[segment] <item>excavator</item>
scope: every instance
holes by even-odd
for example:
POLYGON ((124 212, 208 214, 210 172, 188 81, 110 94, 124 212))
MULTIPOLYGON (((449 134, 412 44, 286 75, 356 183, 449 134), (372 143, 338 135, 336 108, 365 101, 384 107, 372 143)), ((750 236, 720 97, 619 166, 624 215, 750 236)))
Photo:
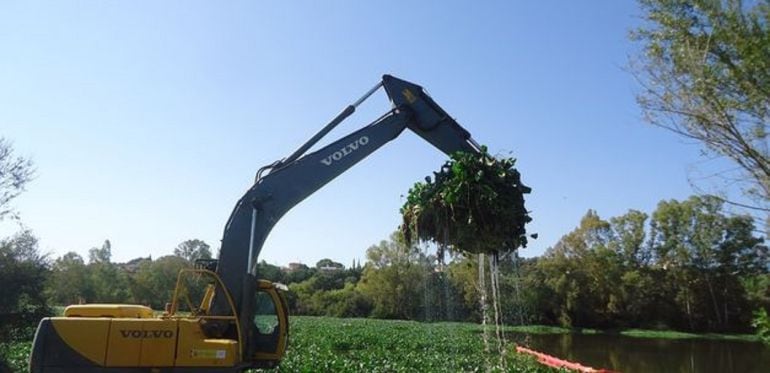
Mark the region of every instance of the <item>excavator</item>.
POLYGON ((457 152, 480 152, 480 147, 466 130, 444 111, 419 85, 385 74, 380 82, 344 110, 292 154, 259 169, 254 183, 237 202, 225 226, 218 260, 197 261, 194 267, 180 271, 173 297, 162 314, 142 305, 112 304, 87 304, 66 306, 63 316, 45 318, 40 321, 34 339, 29 368, 31 373, 98 372, 239 372, 254 368, 270 368, 278 365, 286 351, 289 338, 287 305, 284 295, 286 286, 257 278, 257 259, 268 234, 281 217, 296 205, 329 182, 408 129, 446 154, 457 152), (307 152, 342 121, 354 113, 357 107, 380 88, 384 89, 392 105, 391 109, 373 122, 313 152, 307 152))

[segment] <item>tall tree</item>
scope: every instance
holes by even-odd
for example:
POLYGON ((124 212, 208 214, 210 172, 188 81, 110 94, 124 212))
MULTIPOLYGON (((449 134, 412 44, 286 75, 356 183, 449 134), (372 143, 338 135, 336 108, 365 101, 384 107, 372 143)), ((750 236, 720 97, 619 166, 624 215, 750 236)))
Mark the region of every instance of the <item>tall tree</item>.
POLYGON ((32 164, 29 160, 19 156, 14 155, 13 147, 9 141, 0 136, 0 220, 8 216, 13 216, 14 210, 10 207, 10 202, 22 192, 32 177, 33 173, 32 164))
POLYGON ((727 217, 723 211, 722 203, 718 198, 694 196, 685 201, 662 201, 652 216, 653 244, 658 265, 664 272, 669 284, 673 286, 675 302, 682 314, 686 316, 686 326, 691 329, 725 330, 735 319, 741 324, 747 324, 751 311, 746 303, 746 293, 737 276, 747 276, 766 273, 767 248, 760 244, 763 240, 753 236, 753 221, 747 216, 727 217))
POLYGON ((635 210, 630 210, 626 214, 609 219, 613 236, 613 240, 609 243, 609 247, 616 253, 625 266, 637 268, 649 263, 652 258, 652 254, 649 249, 645 244, 645 240, 646 236, 645 227, 648 215, 642 212, 635 210))
POLYGON ((212 255, 211 256, 210 246, 204 241, 197 239, 192 239, 181 242, 174 250, 174 255, 184 258, 190 262, 194 262, 198 259, 211 259, 212 255))
POLYGON ((423 297, 422 293, 424 274, 423 267, 420 263, 420 254, 416 248, 407 244, 400 232, 392 233, 390 241, 383 241, 367 249, 367 262, 359 286, 362 293, 372 301, 374 317, 387 318, 414 319, 419 318, 423 297))
POLYGON ((637 98, 649 122, 701 143, 713 155, 727 158, 735 164, 738 172, 726 171, 720 174, 733 183, 739 180, 751 202, 745 206, 764 213, 765 218, 770 210, 770 157, 768 143, 768 126, 770 122, 770 0, 753 1, 749 4, 739 0, 639 0, 647 22, 632 34, 632 38, 641 43, 643 48, 637 60, 632 63, 632 70, 644 87, 637 98))
POLYGON ((92 299, 86 298, 87 302, 126 302, 130 293, 128 282, 127 274, 114 263, 111 262, 111 244, 109 240, 106 240, 100 248, 95 247, 89 250, 89 263, 87 267, 87 271, 92 291, 92 299))
POLYGON ((561 238, 554 247, 547 250, 542 260, 538 262, 539 269, 545 274, 545 284, 558 299, 557 308, 559 323, 565 326, 577 325, 596 326, 600 317, 596 315, 605 311, 609 306, 611 297, 616 293, 619 279, 610 277, 617 272, 608 267, 610 259, 604 258, 612 254, 607 248, 612 236, 609 222, 602 220, 595 211, 589 210, 581 220, 580 225, 574 230, 561 238))
POLYGON ((110 263, 111 257, 111 242, 106 239, 101 247, 94 247, 89 250, 89 264, 98 263, 110 263))

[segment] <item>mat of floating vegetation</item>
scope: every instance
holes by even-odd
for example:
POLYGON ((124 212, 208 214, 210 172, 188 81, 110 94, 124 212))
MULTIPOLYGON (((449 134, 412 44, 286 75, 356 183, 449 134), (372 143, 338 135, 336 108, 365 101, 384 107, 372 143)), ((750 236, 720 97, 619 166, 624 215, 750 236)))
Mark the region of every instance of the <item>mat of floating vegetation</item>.
POLYGON ((474 254, 482 253, 497 254, 512 251, 527 244, 525 224, 532 220, 525 207, 524 194, 530 193, 531 189, 522 183, 513 158, 497 158, 489 155, 485 146, 480 153, 457 152, 431 177, 426 177, 425 181, 416 183, 409 191, 401 212, 403 218, 402 231, 408 242, 417 241, 436 243, 441 250, 448 249, 455 253, 474 254))

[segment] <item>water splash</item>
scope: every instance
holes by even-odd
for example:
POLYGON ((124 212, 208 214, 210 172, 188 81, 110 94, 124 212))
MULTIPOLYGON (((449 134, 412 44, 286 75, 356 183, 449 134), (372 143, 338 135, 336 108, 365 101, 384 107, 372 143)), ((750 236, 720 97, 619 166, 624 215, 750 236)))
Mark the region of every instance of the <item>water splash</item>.
POLYGON ((489 335, 487 326, 488 324, 488 308, 487 293, 485 269, 485 255, 479 252, 478 257, 479 274, 478 285, 479 297, 481 316, 482 331, 484 346, 484 352, 488 355, 490 351, 489 344, 489 335))
POLYGON ((500 299, 499 278, 499 256, 497 252, 489 257, 490 265, 490 279, 492 287, 492 294, 495 319, 495 327, 498 350, 500 358, 500 363, 503 369, 505 368, 505 357, 507 341, 506 341, 504 333, 502 332, 503 322, 503 317, 500 299))

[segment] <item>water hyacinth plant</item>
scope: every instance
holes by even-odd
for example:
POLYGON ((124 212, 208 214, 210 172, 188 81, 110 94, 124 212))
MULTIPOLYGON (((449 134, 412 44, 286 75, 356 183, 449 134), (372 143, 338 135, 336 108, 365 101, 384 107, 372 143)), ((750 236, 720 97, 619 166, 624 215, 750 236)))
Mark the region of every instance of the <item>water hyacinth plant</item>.
POLYGON ((515 158, 496 158, 488 154, 487 148, 482 146, 480 153, 456 152, 432 177, 426 177, 425 182, 418 182, 409 190, 406 201, 401 210, 403 221, 401 228, 407 241, 435 242, 441 250, 446 249, 465 254, 494 253, 510 252, 522 247, 526 247, 527 241, 525 226, 531 219, 524 205, 524 195, 532 190, 521 182, 519 172, 514 168, 515 158))

